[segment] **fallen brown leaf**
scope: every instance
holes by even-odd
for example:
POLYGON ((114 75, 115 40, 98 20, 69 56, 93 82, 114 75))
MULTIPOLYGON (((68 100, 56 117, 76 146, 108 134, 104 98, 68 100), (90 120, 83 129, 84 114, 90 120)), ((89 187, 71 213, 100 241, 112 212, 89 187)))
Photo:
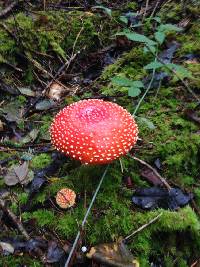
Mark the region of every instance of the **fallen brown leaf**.
POLYGON ((120 240, 117 242, 106 244, 102 244, 92 247, 89 252, 86 256, 89 258, 94 260, 102 264, 104 264, 108 266, 119 267, 139 267, 139 262, 135 259, 134 258, 132 254, 128 249, 126 245, 120 240))

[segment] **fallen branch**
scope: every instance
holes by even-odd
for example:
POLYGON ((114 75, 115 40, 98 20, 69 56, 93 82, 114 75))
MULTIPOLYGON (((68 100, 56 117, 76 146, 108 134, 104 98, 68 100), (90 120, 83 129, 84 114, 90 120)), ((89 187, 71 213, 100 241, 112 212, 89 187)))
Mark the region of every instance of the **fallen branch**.
POLYGON ((53 81, 52 82, 54 81, 64 88, 64 89, 69 90, 69 88, 67 87, 62 83, 56 79, 55 79, 53 75, 45 69, 44 68, 41 64, 34 59, 33 59, 28 56, 25 57, 39 70, 45 74, 52 78, 53 81))
POLYGON ((26 240, 30 240, 31 239, 29 235, 25 229, 21 222, 17 217, 10 209, 6 207, 5 202, 3 199, 0 199, 0 207, 3 211, 7 213, 8 215, 12 220, 17 227, 18 229, 25 238, 26 240))

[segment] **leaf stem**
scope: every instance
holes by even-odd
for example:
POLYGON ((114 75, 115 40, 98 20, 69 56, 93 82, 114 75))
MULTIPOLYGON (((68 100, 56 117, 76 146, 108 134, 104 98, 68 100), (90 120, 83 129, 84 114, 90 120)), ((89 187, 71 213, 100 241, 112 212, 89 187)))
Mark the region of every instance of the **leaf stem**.
MULTIPOLYGON (((155 69, 153 69, 152 76, 152 77, 147 87, 145 92, 141 98, 140 99, 133 113, 134 117, 135 116, 138 110, 146 95, 150 89, 154 79, 155 73, 155 69)), ((156 59, 155 60, 156 62, 156 59)))

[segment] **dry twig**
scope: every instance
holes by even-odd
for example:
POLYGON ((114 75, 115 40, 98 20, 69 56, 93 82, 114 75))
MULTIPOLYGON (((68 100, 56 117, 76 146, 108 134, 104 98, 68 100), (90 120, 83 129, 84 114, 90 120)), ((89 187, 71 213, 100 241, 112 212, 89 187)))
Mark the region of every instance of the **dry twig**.
POLYGON ((58 81, 59 77, 62 73, 63 71, 68 69, 70 65, 80 52, 79 50, 76 54, 75 51, 74 53, 76 45, 81 33, 82 32, 84 28, 82 27, 78 33, 75 40, 73 45, 71 57, 60 67, 55 75, 51 77, 52 79, 47 85, 43 91, 43 95, 44 95, 48 92, 47 91, 53 82, 55 81, 59 83, 58 81))
POLYGON ((144 161, 130 154, 131 157, 135 160, 141 163, 141 164, 146 166, 153 171, 153 172, 161 181, 166 187, 168 190, 171 190, 171 186, 166 182, 165 178, 162 177, 157 171, 157 170, 150 165, 144 161))
POLYGON ((144 228, 148 227, 148 226, 156 221, 161 217, 163 213, 158 214, 155 218, 154 218, 147 223, 143 225, 136 230, 132 233, 123 239, 123 241, 127 241, 128 239, 144 229, 144 228))
POLYGON ((3 199, 0 199, 0 207, 3 211, 7 213, 8 215, 12 220, 17 227, 18 229, 25 238, 26 240, 30 240, 30 236, 29 235, 23 226, 21 222, 16 216, 10 209, 6 207, 5 202, 3 199))
POLYGON ((165 66, 166 68, 167 69, 175 75, 180 81, 187 90, 197 101, 200 105, 200 98, 198 96, 190 87, 180 75, 173 69, 172 69, 169 67, 167 65, 163 60, 158 57, 157 56, 157 60, 165 66))
POLYGON ((144 9, 142 21, 144 21, 144 20, 146 16, 147 11, 149 6, 149 0, 146 0, 146 2, 145 9, 144 9))

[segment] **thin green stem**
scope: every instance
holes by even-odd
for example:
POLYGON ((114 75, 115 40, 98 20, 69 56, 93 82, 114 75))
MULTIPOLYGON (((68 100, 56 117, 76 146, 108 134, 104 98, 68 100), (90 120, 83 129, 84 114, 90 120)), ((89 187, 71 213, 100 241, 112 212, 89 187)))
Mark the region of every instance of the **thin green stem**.
POLYGON ((81 226, 81 230, 79 230, 73 244, 72 248, 70 252, 67 260, 64 267, 69 267, 70 262, 74 252, 77 246, 79 239, 81 235, 81 231, 82 231, 85 225, 89 214, 95 200, 100 188, 106 174, 108 170, 109 166, 108 164, 100 180, 95 192, 88 208, 86 212, 83 220, 81 226))
POLYGON ((155 69, 153 69, 152 76, 152 77, 147 87, 145 92, 139 101, 133 113, 134 117, 135 116, 139 108, 145 97, 150 89, 154 79, 155 73, 155 69))

